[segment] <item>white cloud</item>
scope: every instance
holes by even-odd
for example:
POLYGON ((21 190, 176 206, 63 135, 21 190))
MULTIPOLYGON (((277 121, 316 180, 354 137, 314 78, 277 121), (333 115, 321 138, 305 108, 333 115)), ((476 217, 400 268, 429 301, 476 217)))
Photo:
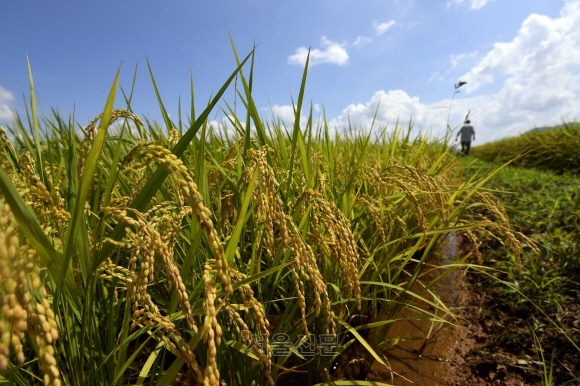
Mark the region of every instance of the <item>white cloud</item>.
POLYGON ((13 112, 12 103, 15 97, 9 91, 0 86, 0 121, 10 121, 13 117, 13 112))
POLYGON ((580 64, 580 31, 577 27, 580 22, 580 1, 567 1, 563 7, 560 17, 554 19, 542 15, 532 14, 524 21, 516 37, 510 42, 496 43, 493 48, 479 63, 463 76, 469 83, 467 88, 468 92, 472 92, 489 83, 493 83, 498 75, 507 76, 510 83, 503 87, 518 87, 522 91, 526 90, 531 93, 536 93, 542 90, 551 94, 559 90, 563 95, 569 91, 578 89, 580 80, 578 72, 580 64))
POLYGON ((384 22, 379 24, 378 23, 374 23, 374 25, 377 36, 383 35, 386 32, 397 23, 393 20, 389 20, 388 22, 384 22))
MULTIPOLYGON (((580 28, 580 0, 570 0, 565 2, 559 16, 555 18, 534 14, 526 18, 516 36, 510 42, 496 43, 490 51, 482 55, 471 69, 456 79, 468 82, 455 97, 451 111, 450 122, 452 127, 459 125, 469 109, 472 113, 472 120, 477 132, 477 144, 507 136, 516 135, 538 126, 552 125, 580 119, 580 28), (486 84, 493 87, 483 89, 486 84)), ((447 116, 451 98, 427 104, 420 101, 419 97, 409 95, 403 90, 379 90, 367 102, 349 105, 331 122, 339 130, 346 128, 349 121, 354 126, 369 129, 376 111, 376 128, 389 124, 392 128, 398 117, 405 122, 412 116, 413 120, 436 134, 442 135, 446 132, 447 116)), ((480 56, 475 52, 451 56, 451 66, 458 66, 463 59, 480 56)))
MULTIPOLYGON (((470 8, 475 10, 483 8, 485 5, 491 2, 496 1, 494 0, 468 0, 467 1, 470 5, 470 8)), ((466 1, 466 0, 465 0, 452 0, 447 3, 447 8, 454 4, 456 5, 460 5, 466 1)))
POLYGON ((355 41, 351 44, 354 47, 359 46, 363 46, 367 44, 372 42, 372 39, 369 38, 364 36, 358 36, 355 41))
MULTIPOLYGON (((321 45, 322 49, 310 49, 310 66, 314 66, 319 64, 326 63, 341 65, 346 65, 348 61, 349 56, 342 44, 329 40, 325 35, 321 39, 321 45)), ((290 64, 303 66, 305 64, 309 49, 305 47, 300 47, 296 49, 295 54, 288 56, 288 63, 290 64)))
POLYGON ((459 62, 460 62, 466 59, 469 59, 477 57, 478 51, 474 52, 464 54, 452 55, 451 54, 450 61, 451 64, 453 70, 454 69, 458 66, 459 62))
POLYGON ((271 108, 271 115, 277 119, 279 118, 285 126, 293 125, 295 115, 293 106, 289 105, 273 105, 271 108))
MULTIPOLYGON (((444 135, 447 119, 447 108, 450 101, 441 101, 434 104, 424 104, 418 96, 411 96, 402 90, 379 90, 372 96, 368 102, 348 105, 339 116, 329 121, 329 126, 333 131, 346 132, 352 127, 358 130, 368 131, 372 129, 375 134, 381 133, 386 126, 388 134, 393 132, 397 124, 406 128, 412 119, 415 134, 425 130, 430 130, 431 134, 437 137, 444 135)), ((455 103, 451 122, 461 120, 462 113, 455 103)))
POLYGON ((425 105, 420 102, 418 97, 411 97, 405 92, 401 90, 389 90, 388 92, 381 90, 375 93, 368 102, 364 103, 351 104, 345 108, 339 116, 330 121, 331 126, 336 126, 338 130, 347 128, 350 122, 353 126, 368 129, 370 130, 373 119, 379 126, 382 126, 396 122, 398 118, 407 119, 412 116, 416 119, 424 118, 423 115, 425 105))

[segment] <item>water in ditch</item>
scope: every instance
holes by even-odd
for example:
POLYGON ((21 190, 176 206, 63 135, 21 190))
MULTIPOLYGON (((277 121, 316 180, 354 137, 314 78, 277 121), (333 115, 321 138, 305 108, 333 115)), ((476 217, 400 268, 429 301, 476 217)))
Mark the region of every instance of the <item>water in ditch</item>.
MULTIPOLYGON (((435 324, 427 320, 417 320, 417 312, 407 308, 398 318, 402 319, 395 322, 391 327, 387 336, 386 341, 392 341, 398 338, 398 343, 391 348, 383 351, 381 355, 387 366, 382 365, 378 361, 374 361, 372 367, 364 369, 363 361, 356 357, 349 360, 351 366, 343 366, 345 368, 362 369, 366 375, 362 378, 355 378, 346 374, 337 374, 335 380, 342 379, 366 379, 370 381, 378 381, 394 385, 424 385, 431 386, 447 385, 451 374, 450 360, 457 341, 457 327, 451 323, 439 323, 435 324)), ((444 304, 452 310, 460 305, 460 299, 462 294, 461 285, 463 272, 456 270, 451 272, 434 286, 434 291, 444 304)), ((446 271, 445 267, 458 254, 459 236, 453 233, 448 235, 438 250, 439 260, 430 263, 440 266, 421 278, 423 282, 428 282, 446 271)), ((424 308, 426 304, 417 302, 416 306, 424 308)), ((452 323, 451 317, 446 318, 452 323)))

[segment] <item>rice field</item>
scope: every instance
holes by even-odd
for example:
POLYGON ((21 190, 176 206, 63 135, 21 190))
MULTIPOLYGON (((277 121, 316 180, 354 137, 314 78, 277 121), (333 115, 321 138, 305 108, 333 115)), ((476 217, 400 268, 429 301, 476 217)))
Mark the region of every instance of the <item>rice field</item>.
POLYGON ((438 247, 449 232, 462 233, 474 246, 474 256, 466 256, 444 268, 448 271, 477 263, 479 241, 499 237, 518 258, 523 235, 511 230, 507 215, 495 196, 483 189, 487 179, 464 179, 452 148, 445 142, 411 135, 411 127, 380 128, 378 136, 361 127, 338 133, 303 107, 307 65, 294 107, 297 116, 292 127, 259 116, 247 79, 252 77, 251 54, 244 58, 202 112, 197 115, 192 101, 187 118, 171 121, 151 75, 163 122, 144 121, 131 110, 131 94, 125 95, 125 107, 118 107, 119 72, 115 78, 102 113, 88 124, 57 114, 39 117, 30 69, 31 93, 26 116, 18 117, 10 127, 0 129, 0 306, 0 382, 16 385, 235 385, 290 384, 298 379, 305 384, 332 384, 332 363, 351 343, 360 342, 376 362, 385 364, 381 353, 396 343, 384 341, 389 329, 404 310, 414 310, 417 318, 447 324, 455 315, 431 289, 441 279, 426 275, 438 247), (210 126, 208 119, 237 75, 244 89, 238 90, 246 112, 242 115, 225 108, 233 130, 210 126), (300 127, 300 114, 307 114, 307 125, 300 127), (483 207, 495 216, 482 215, 483 207), (365 322, 353 324, 358 315, 365 322))

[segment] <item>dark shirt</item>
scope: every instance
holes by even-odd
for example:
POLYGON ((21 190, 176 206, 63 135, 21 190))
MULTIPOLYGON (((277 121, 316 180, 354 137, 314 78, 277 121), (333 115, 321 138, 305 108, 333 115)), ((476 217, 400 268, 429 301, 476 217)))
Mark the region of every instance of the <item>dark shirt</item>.
POLYGON ((474 134, 474 130, 473 126, 469 125, 464 125, 460 130, 458 134, 461 134, 461 142, 471 142, 473 134, 474 134))

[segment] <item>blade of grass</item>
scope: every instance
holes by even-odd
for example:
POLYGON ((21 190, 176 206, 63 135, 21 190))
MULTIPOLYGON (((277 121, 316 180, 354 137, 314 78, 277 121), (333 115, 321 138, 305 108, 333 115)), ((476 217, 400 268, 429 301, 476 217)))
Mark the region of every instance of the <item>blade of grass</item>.
POLYGON ((33 133, 35 143, 34 152, 30 151, 35 157, 37 169, 37 173, 41 176, 41 180, 46 184, 46 177, 44 173, 42 152, 42 148, 40 140, 39 123, 37 109, 36 96, 33 77, 30 62, 27 55, 27 60, 28 72, 30 88, 30 101, 32 117, 33 133))
POLYGON ((375 359, 377 361, 384 366, 387 366, 384 362, 371 346, 352 326, 342 319, 335 316, 335 320, 345 327, 350 333, 356 337, 358 341, 362 344, 375 359))
POLYGON ((300 125, 301 110, 305 91, 306 81, 308 70, 309 61, 310 53, 310 49, 309 49, 304 67, 301 85, 298 97, 297 104, 294 108, 295 117, 294 118, 294 125, 293 130, 292 141, 291 145, 292 147, 289 164, 288 163, 289 170, 289 174, 286 189, 286 195, 289 195, 292 181, 292 177, 294 166, 294 161, 299 131, 301 130, 300 125))
POLYGON ((75 248, 74 243, 76 239, 84 213, 87 197, 91 189, 95 172, 105 139, 112 113, 117 88, 120 76, 120 67, 116 75, 108 97, 105 106, 98 130, 88 155, 86 159, 82 177, 69 222, 65 238, 64 247, 64 259, 61 270, 65 275, 62 275, 59 283, 56 288, 53 306, 55 310, 58 309, 64 280, 70 264, 75 248))

